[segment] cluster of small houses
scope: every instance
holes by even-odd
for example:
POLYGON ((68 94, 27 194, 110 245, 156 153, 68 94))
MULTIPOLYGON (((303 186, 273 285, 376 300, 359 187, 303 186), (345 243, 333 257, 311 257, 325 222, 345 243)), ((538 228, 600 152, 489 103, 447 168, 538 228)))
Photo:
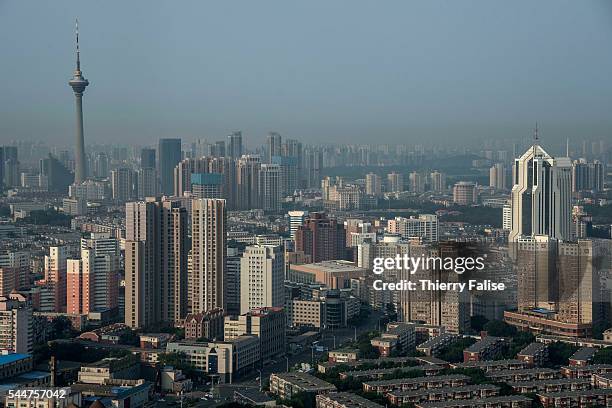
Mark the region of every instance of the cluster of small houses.
MULTIPOLYGON (((318 364, 317 371, 323 374, 338 371, 341 379, 354 379, 362 383, 362 392, 381 395, 391 407, 412 404, 417 408, 452 408, 475 407, 492 408, 533 406, 535 396, 544 407, 579 407, 612 406, 612 364, 593 364, 593 359, 598 349, 591 346, 579 348, 570 358, 567 365, 557 369, 545 367, 548 357, 548 345, 544 342, 534 342, 527 345, 512 359, 498 359, 511 343, 510 339, 484 335, 476 342, 463 351, 463 362, 449 363, 437 357, 442 350, 462 337, 448 333, 439 333, 415 347, 425 356, 419 357, 388 357, 389 350, 380 350, 384 359, 359 359, 356 350, 341 350, 329 351, 329 360, 318 364), (481 369, 489 383, 483 384, 474 384, 471 377, 463 374, 465 368, 481 369), (419 370, 420 376, 388 379, 414 370, 419 370), (504 383, 511 388, 514 395, 502 395, 501 387, 504 383), (370 368, 378 366, 382 362, 394 365, 390 368, 370 368)), ((271 374, 269 391, 282 399, 289 399, 298 392, 316 393, 316 408, 383 408, 380 404, 350 392, 339 392, 334 385, 311 374, 299 372, 271 374)), ((374 347, 390 347, 394 343, 408 342, 403 346, 409 346, 416 336, 405 333, 399 324, 391 327, 380 338, 371 340, 374 347)))

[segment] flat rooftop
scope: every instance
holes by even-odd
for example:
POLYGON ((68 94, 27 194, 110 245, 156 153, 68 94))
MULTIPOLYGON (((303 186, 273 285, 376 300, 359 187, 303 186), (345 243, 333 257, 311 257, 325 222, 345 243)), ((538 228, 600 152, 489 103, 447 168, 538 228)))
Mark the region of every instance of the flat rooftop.
POLYGON ((367 382, 363 383, 371 386, 379 386, 399 384, 406 384, 428 382, 440 382, 450 380, 469 380, 470 377, 463 375, 458 374, 456 375, 428 376, 410 378, 396 379, 367 382))
POLYGON ((346 408, 383 408, 382 406, 376 403, 358 395, 352 393, 342 392, 333 392, 328 394, 319 396, 322 398, 328 398, 342 405, 346 408))

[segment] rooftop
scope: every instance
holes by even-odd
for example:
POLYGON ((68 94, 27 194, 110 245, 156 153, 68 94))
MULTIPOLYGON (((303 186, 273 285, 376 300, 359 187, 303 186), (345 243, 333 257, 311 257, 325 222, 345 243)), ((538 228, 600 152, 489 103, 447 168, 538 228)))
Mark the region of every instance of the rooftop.
POLYGON ((570 360, 588 360, 592 359, 596 352, 596 349, 595 349, 591 347, 583 347, 579 349, 570 357, 570 360))
POLYGON ((352 393, 340 392, 336 392, 325 395, 322 395, 318 398, 328 398, 342 405, 346 408, 382 408, 382 406, 378 404, 360 396, 352 393))
POLYGON ((455 387, 446 387, 429 389, 409 390, 396 390, 392 391, 387 394, 388 395, 399 397, 422 396, 426 395, 429 393, 437 393, 435 394, 450 392, 452 391, 457 392, 469 392, 479 390, 498 390, 501 388, 495 385, 489 384, 474 384, 472 385, 461 386, 455 387))
POLYGON ((287 373, 273 373, 272 375, 277 377, 285 381, 296 385, 301 388, 305 390, 313 389, 313 390, 322 388, 326 389, 335 390, 336 388, 333 384, 329 383, 314 376, 306 373, 296 372, 289 372, 287 373))
POLYGON ((494 344, 501 341, 504 341, 504 339, 499 337, 491 336, 487 336, 468 347, 465 351, 470 352, 480 352, 484 350, 494 344))
POLYGON ((602 388, 598 389, 594 389, 571 391, 565 391, 554 393, 542 393, 537 395, 549 398, 553 398, 577 396, 582 396, 605 395, 612 395, 612 388, 602 388))
POLYGON ((505 396, 486 398, 481 399, 459 400, 445 401, 426 403, 418 403, 419 407, 426 408, 442 408, 483 406, 496 406, 495 404, 514 402, 519 402, 530 403, 532 400, 524 396, 512 395, 510 396, 505 396))
POLYGON ((246 389, 242 389, 234 391, 234 395, 239 395, 246 399, 255 403, 263 403, 276 400, 275 399, 258 390, 254 389, 244 388, 246 389))
POLYGON ((448 380, 469 380, 470 377, 463 375, 457 375, 427 376, 420 377, 408 378, 386 380, 367 382, 363 383, 372 386, 379 386, 399 384, 406 384, 428 382, 440 382, 448 380))
POLYGON ((532 342, 521 350, 518 354, 519 355, 533 355, 539 352, 547 347, 545 344, 537 342, 532 342))
POLYGON ((10 364, 12 363, 32 357, 30 354, 14 353, 11 353, 7 354, 0 354, 0 365, 10 364))

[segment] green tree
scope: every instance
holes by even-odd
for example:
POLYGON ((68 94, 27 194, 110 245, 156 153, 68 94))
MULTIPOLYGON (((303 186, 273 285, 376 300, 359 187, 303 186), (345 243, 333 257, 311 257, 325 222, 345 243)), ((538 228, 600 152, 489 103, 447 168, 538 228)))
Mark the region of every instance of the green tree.
POLYGON ((508 324, 502 321, 498 320, 493 320, 486 323, 483 328, 488 334, 492 336, 503 337, 513 337, 517 333, 517 329, 515 327, 508 324))
POLYGON ((481 332, 484 328, 485 324, 487 324, 489 321, 486 317, 478 315, 477 315, 470 317, 470 323, 473 330, 477 332, 481 332))

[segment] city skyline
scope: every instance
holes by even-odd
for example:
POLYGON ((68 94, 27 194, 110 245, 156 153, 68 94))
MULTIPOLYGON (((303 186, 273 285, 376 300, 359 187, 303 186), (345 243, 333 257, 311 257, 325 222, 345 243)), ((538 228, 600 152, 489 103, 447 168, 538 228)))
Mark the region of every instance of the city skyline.
POLYGON ((0 32, 14 32, 16 21, 26 21, 47 34, 44 42, 26 30, 17 48, 8 44, 1 73, 5 77, 29 77, 30 88, 7 82, 4 91, 11 103, 0 108, 0 141, 44 139, 62 146, 75 139, 65 83, 74 53, 73 27, 75 17, 81 18, 83 68, 94 80, 84 107, 86 139, 152 145, 158 138, 179 137, 185 140, 222 138, 239 129, 244 132, 245 146, 261 144, 269 131, 312 142, 367 143, 373 136, 382 143, 417 143, 421 140, 441 142, 450 136, 471 144, 484 137, 524 139, 536 120, 542 123, 544 139, 551 145, 561 145, 567 139, 609 138, 612 127, 605 108, 610 102, 612 83, 606 74, 612 67, 606 39, 612 35, 612 9, 604 2, 592 2, 585 8, 566 2, 524 2, 518 7, 496 2, 476 2, 470 5, 392 2, 386 9, 351 3, 354 19, 344 20, 344 31, 336 22, 345 11, 340 5, 327 6, 323 14, 318 6, 255 5, 195 5, 189 16, 159 5, 146 10, 130 4, 123 14, 112 13, 113 8, 84 4, 74 16, 74 9, 55 19, 45 19, 45 12, 69 11, 61 4, 31 6, 5 3, 0 32), (161 36, 156 24, 162 25, 172 28, 161 36), (235 24, 224 24, 223 16, 230 16, 235 24), (113 30, 102 25, 112 17, 113 30), (33 71, 44 63, 44 72, 33 71))

